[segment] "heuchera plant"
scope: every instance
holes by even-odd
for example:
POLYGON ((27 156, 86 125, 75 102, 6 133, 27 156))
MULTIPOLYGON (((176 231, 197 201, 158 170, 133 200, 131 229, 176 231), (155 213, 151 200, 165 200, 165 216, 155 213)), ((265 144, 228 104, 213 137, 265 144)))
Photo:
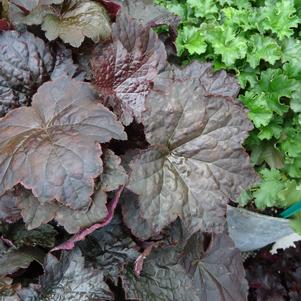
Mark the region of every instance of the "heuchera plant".
POLYGON ((248 288, 240 254, 227 234, 225 227, 227 202, 236 200, 242 191, 256 182, 257 176, 250 164, 248 156, 241 145, 252 128, 245 109, 236 99, 239 87, 235 79, 224 71, 214 73, 210 64, 194 62, 184 68, 168 63, 165 46, 151 27, 167 23, 172 37, 177 18, 154 6, 137 1, 126 2, 122 5, 111 1, 18 1, 9 2, 11 23, 0 32, 0 96, 2 117, 0 121, 0 230, 0 295, 20 300, 125 300, 246 301, 248 288), (144 19, 145 9, 154 13, 154 19, 144 19), (56 23, 50 30, 48 26, 50 21, 56 23), (91 64, 82 64, 88 58, 91 64), (19 27, 20 23, 29 25, 19 27))

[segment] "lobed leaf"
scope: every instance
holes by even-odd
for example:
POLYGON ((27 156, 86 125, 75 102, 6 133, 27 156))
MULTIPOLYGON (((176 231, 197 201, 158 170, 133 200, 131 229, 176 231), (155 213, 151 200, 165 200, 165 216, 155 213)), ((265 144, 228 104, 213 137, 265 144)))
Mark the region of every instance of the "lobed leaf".
POLYGON ((74 209, 80 209, 87 208, 91 201, 90 196, 93 192, 94 184, 93 178, 97 177, 103 170, 102 162, 100 158, 102 152, 100 146, 96 141, 101 143, 108 142, 113 138, 118 139, 125 139, 126 135, 121 124, 117 122, 114 114, 101 105, 96 103, 96 94, 87 83, 76 81, 63 77, 45 84, 39 88, 38 93, 34 96, 31 108, 20 108, 10 112, 7 116, 0 121, 0 164, 1 168, 0 177, 0 189, 2 193, 21 182, 24 187, 32 189, 33 193, 43 202, 51 201, 54 199, 74 209))
POLYGON ((95 85, 101 94, 103 98, 104 103, 113 107, 116 113, 118 113, 123 123, 127 125, 131 123, 134 117, 140 122, 141 120, 141 114, 145 108, 144 106, 145 98, 150 91, 152 82, 156 77, 159 71, 165 67, 166 61, 166 54, 164 45, 158 38, 156 34, 148 27, 143 26, 125 14, 121 13, 112 27, 112 33, 113 43, 107 45, 103 50, 101 55, 95 54, 92 61, 92 66, 95 85))
MULTIPOLYGON (((125 216, 125 220, 135 235, 139 235, 140 224, 136 224, 142 217, 152 228, 153 234, 158 233, 178 217, 182 219, 186 227, 194 232, 200 228, 204 231, 222 231, 224 222, 225 206, 229 199, 235 201, 241 192, 256 181, 256 176, 247 156, 241 145, 252 127, 242 106, 234 98, 237 94, 237 84, 233 78, 224 72, 213 74, 210 64, 203 64, 195 63, 181 70, 176 68, 170 72, 162 73, 156 82, 154 89, 147 98, 147 108, 142 118, 145 129, 146 139, 152 145, 136 156, 130 164, 131 172, 129 183, 127 187, 139 196, 139 219, 132 219, 125 216)), ((131 212, 123 209, 125 215, 131 212)))

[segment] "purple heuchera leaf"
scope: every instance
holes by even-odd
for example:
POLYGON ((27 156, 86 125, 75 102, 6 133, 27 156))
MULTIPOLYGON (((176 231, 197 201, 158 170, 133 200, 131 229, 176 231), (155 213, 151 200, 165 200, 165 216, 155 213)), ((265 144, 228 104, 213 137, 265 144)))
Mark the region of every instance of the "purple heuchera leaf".
MULTIPOLYGON (((238 91, 238 85, 233 77, 224 72, 213 73, 210 64, 193 63, 182 70, 175 68, 159 75, 153 90, 148 96, 146 103, 147 110, 143 113, 142 120, 145 127, 146 140, 152 145, 136 156, 130 164, 132 170, 130 179, 127 187, 139 196, 139 213, 125 216, 125 221, 135 235, 143 239, 147 238, 139 225, 134 222, 143 219, 152 230, 153 234, 158 233, 178 217, 182 219, 186 228, 193 232, 199 229, 206 231, 222 232, 225 221, 225 207, 230 198, 233 202, 240 194, 242 190, 247 188, 258 179, 251 165, 247 154, 241 145, 252 127, 244 109, 235 99, 238 91), (130 218, 139 214, 139 219, 130 218)), ((127 208, 127 202, 123 202, 123 215, 132 211, 127 208)))
POLYGON ((44 297, 48 300, 68 300, 77 301, 100 300, 114 300, 112 292, 104 280, 104 272, 87 265, 84 257, 79 249, 75 249, 70 252, 64 252, 59 260, 51 254, 47 255, 44 265, 45 274, 40 278, 41 288, 41 296, 44 297))
POLYGON ((166 61, 166 54, 164 45, 158 38, 157 34, 148 27, 141 25, 125 14, 121 13, 117 18, 116 23, 112 25, 112 36, 113 42, 106 46, 101 55, 95 54, 92 61, 93 76, 95 85, 101 94, 105 104, 113 107, 115 112, 119 115, 123 123, 127 125, 131 123, 134 117, 139 123, 141 120, 141 114, 145 109, 144 104, 146 95, 150 92, 152 82, 156 77, 159 71, 165 67, 166 61))
POLYGON ((107 206, 107 215, 104 220, 100 223, 97 223, 90 227, 82 230, 73 236, 68 240, 60 245, 51 250, 51 251, 64 250, 70 250, 74 248, 76 242, 80 241, 85 239, 86 236, 92 233, 96 230, 101 228, 107 225, 111 222, 121 194, 125 186, 121 186, 116 192, 114 197, 107 206))
POLYGON ((89 206, 94 187, 94 178, 102 173, 101 147, 98 143, 109 142, 112 138, 119 139, 126 139, 126 135, 121 124, 116 120, 115 115, 103 106, 96 102, 97 96, 89 84, 70 79, 66 77, 62 77, 54 81, 46 83, 41 86, 33 98, 32 107, 25 107, 13 110, 0 120, 0 189, 2 193, 19 183, 31 190, 43 202, 56 200, 74 209, 82 209, 89 206))
POLYGON ((196 301, 247 301, 247 295, 248 287, 239 250, 235 248, 233 243, 229 237, 224 234, 214 235, 207 250, 203 233, 198 232, 191 237, 184 246, 184 248, 177 248, 173 246, 166 246, 153 250, 149 256, 145 258, 142 271, 140 271, 140 276, 136 277, 134 271, 128 268, 125 274, 122 278, 123 286, 125 290, 127 300, 134 300, 163 301, 167 300, 196 301))

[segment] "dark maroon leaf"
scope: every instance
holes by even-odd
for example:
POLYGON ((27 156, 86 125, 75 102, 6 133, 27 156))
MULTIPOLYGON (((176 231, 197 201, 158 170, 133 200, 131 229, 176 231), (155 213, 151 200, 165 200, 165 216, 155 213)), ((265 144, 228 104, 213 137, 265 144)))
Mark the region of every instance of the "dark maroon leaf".
POLYGON ((101 300, 114 300, 113 296, 109 288, 105 282, 102 271, 85 266, 85 261, 79 249, 75 249, 69 253, 63 253, 60 260, 57 260, 53 255, 49 254, 45 261, 44 267, 45 273, 40 279, 41 287, 41 296, 45 298, 45 300, 67 300, 78 301, 101 300))
POLYGON ((109 0, 96 0, 98 1, 105 7, 110 16, 114 17, 114 19, 117 15, 121 7, 119 4, 113 1, 109 0))
POLYGON ((81 249, 86 258, 104 271, 106 277, 113 281, 115 285, 118 285, 118 280, 127 265, 132 265, 135 261, 139 254, 138 250, 139 248, 127 231, 122 222, 120 216, 117 212, 110 223, 106 226, 95 231, 84 240, 79 243, 81 249))
POLYGON ((145 108, 144 104, 146 95, 150 92, 152 82, 156 77, 159 71, 163 69, 166 63, 166 54, 163 43, 159 40, 156 34, 149 27, 145 27, 138 23, 128 16, 122 13, 117 18, 116 22, 112 27, 112 34, 113 42, 106 46, 101 55, 95 54, 92 61, 94 84, 102 95, 104 103, 113 107, 116 113, 120 114, 120 118, 125 125, 131 124, 134 116, 139 123, 141 119, 141 114, 145 108))
POLYGON ((145 129, 146 138, 152 146, 142 152, 134 158, 130 165, 132 171, 129 183, 127 187, 139 196, 139 205, 138 213, 134 215, 124 202, 125 221, 135 235, 145 239, 145 234, 141 237, 139 231, 140 224, 136 222, 142 219, 152 228, 153 234, 159 233, 163 228, 179 217, 183 220, 185 227, 193 233, 199 229, 206 231, 222 232, 225 219, 225 207, 230 198, 234 202, 241 192, 256 181, 257 177, 251 165, 247 154, 241 145, 252 127, 244 109, 235 99, 239 88, 233 77, 223 72, 214 74, 210 64, 193 63, 182 70, 176 68, 161 74, 155 83, 154 90, 149 94, 146 104, 147 109, 143 114, 142 119, 145 129), (131 216, 139 216, 139 219, 131 218, 131 216))
POLYGON ((0 19, 0 31, 5 31, 11 29, 11 25, 10 25, 9 21, 8 21, 5 19, 0 19))
POLYGON ((197 301, 246 301, 248 288, 239 251, 235 248, 233 243, 228 237, 223 234, 215 236, 207 250, 205 248, 204 237, 201 233, 197 233, 189 239, 183 250, 172 246, 155 249, 144 261, 143 268, 138 279, 134 274, 133 269, 127 269, 127 273, 123 279, 123 285, 126 292, 127 300, 156 301, 192 300, 197 301))
POLYGON ((23 107, 9 112, 0 122, 0 189, 2 193, 20 182, 25 187, 31 189, 41 202, 48 202, 55 199, 60 202, 75 209, 87 208, 91 201, 90 197, 93 193, 94 183, 93 179, 102 173, 101 148, 97 142, 109 142, 112 138, 119 139, 127 139, 121 124, 117 122, 114 114, 100 104, 96 103, 97 96, 89 84, 70 79, 65 76, 54 81, 45 84, 39 88, 38 93, 33 97, 32 107, 28 108, 23 107))

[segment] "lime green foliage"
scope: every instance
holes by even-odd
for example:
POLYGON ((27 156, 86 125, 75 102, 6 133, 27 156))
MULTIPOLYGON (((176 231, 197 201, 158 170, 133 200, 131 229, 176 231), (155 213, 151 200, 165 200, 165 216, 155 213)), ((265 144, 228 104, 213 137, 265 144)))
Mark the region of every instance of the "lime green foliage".
MULTIPOLYGON (((164 6, 178 15, 182 18, 176 43, 178 54, 185 63, 194 59, 211 61, 215 69, 225 69, 234 73, 241 85, 240 99, 249 111, 249 117, 254 125, 254 129, 244 145, 250 151, 252 161, 262 178, 261 183, 242 195, 239 201, 242 205, 247 204, 248 200, 254 200, 258 208, 262 209, 273 206, 285 208, 301 199, 301 30, 301 0, 176 0, 156 0, 157 4, 164 6)), ((293 221, 301 230, 301 221, 293 221)))

